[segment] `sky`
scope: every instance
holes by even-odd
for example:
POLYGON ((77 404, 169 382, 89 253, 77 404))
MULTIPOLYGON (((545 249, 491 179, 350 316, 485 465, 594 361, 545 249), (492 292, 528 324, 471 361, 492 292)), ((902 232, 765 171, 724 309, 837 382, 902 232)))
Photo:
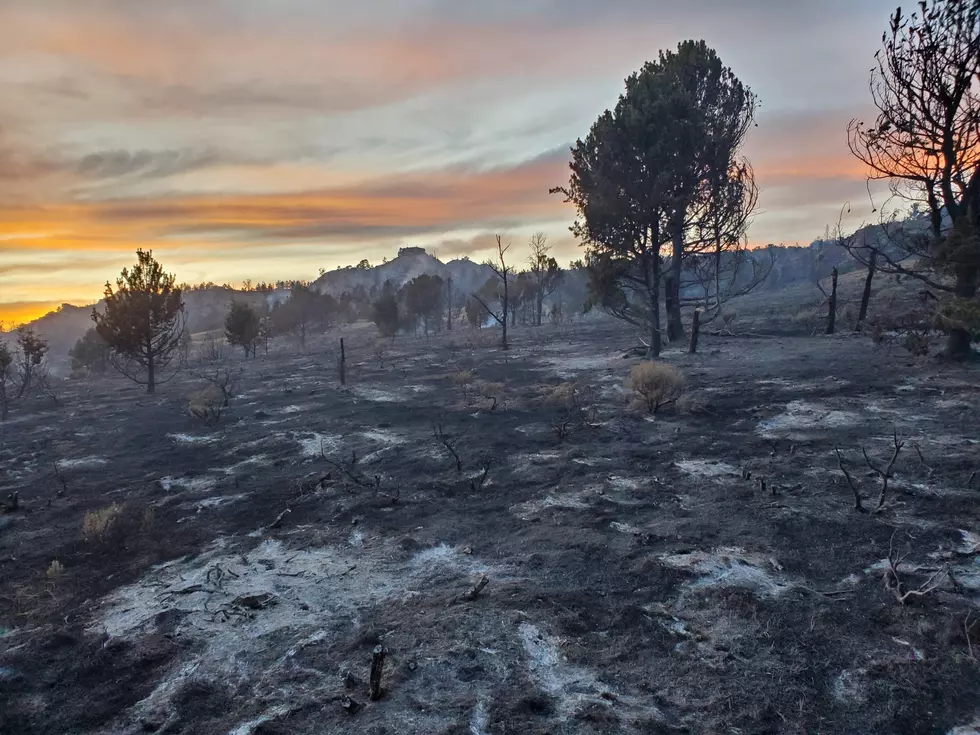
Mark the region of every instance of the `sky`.
POLYGON ((150 249, 179 282, 314 279, 320 269, 394 256, 399 246, 422 246, 444 259, 463 255, 482 260, 496 232, 520 248, 532 232, 544 231, 563 262, 581 255, 568 229, 575 212, 548 189, 568 182, 569 148, 606 108, 614 106, 627 75, 684 39, 704 39, 760 98, 760 110, 746 147, 761 189, 760 210, 748 235, 751 243, 809 243, 836 222, 847 200, 855 226, 872 213, 863 168, 847 150, 846 127, 851 118, 871 118, 868 76, 895 0, 481 0, 0 0, 0 320, 8 325, 43 314, 61 303, 91 304, 141 248, 150 249))

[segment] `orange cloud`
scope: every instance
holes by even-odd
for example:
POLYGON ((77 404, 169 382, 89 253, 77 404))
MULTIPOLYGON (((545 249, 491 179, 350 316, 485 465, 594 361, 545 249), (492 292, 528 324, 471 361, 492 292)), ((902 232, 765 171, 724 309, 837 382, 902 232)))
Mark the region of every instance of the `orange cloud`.
POLYGON ((476 227, 505 229, 572 216, 559 197, 548 195, 548 188, 565 180, 566 153, 562 149, 510 168, 483 171, 461 168, 402 175, 352 186, 292 193, 181 195, 0 208, 0 294, 19 300, 37 299, 37 287, 55 278, 76 278, 89 273, 93 294, 105 279, 115 277, 124 253, 130 254, 139 246, 176 256, 196 273, 205 263, 214 281, 229 277, 213 271, 250 266, 252 278, 261 278, 280 257, 309 264, 297 276, 311 277, 316 266, 342 264, 357 250, 395 241, 476 227), (53 253, 62 261, 70 261, 72 253, 85 256, 85 267, 74 274, 52 265, 53 253), (105 259, 104 269, 93 264, 97 256, 105 259))

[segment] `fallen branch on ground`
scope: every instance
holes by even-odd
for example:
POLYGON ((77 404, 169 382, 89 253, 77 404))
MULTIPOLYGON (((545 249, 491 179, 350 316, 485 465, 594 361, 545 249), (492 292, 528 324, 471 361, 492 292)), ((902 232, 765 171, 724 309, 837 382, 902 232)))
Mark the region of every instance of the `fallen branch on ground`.
POLYGON ((885 588, 892 592, 900 604, 905 605, 908 600, 913 597, 924 597, 939 588, 949 575, 949 566, 945 565, 935 572, 921 585, 915 589, 910 589, 906 587, 899 573, 899 567, 911 553, 909 549, 904 555, 898 556, 894 548, 894 539, 899 529, 895 529, 890 539, 887 561, 888 566, 884 575, 885 588))

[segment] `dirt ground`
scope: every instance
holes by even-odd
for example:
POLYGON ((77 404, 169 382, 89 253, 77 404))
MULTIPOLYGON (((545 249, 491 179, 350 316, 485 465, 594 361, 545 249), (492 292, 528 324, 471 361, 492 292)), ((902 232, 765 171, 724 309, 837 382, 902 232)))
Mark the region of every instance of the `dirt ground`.
POLYGON ((285 344, 247 363, 236 353, 226 363, 241 372, 240 390, 213 425, 188 415, 186 398, 216 366, 199 364, 151 397, 120 378, 65 382, 58 403, 15 412, 2 428, 0 502, 17 492, 19 506, 0 515, 0 733, 392 733, 980 733, 980 454, 978 368, 915 358, 849 333, 828 337, 703 335, 699 355, 671 348, 663 358, 683 370, 693 399, 652 416, 628 407, 631 334, 618 324, 603 322, 515 329, 509 354, 495 347, 496 329, 379 342, 370 327, 346 328, 347 386, 337 384, 335 333, 301 352, 285 344), (379 699, 369 698, 370 662, 379 645, 386 651, 379 699), (897 439, 902 443, 879 511, 880 478, 867 463, 884 470, 897 439), (884 585, 890 546, 907 600, 884 585), (835 448, 868 512, 858 512, 835 448), (575 385, 574 403, 563 403, 557 387, 575 385))

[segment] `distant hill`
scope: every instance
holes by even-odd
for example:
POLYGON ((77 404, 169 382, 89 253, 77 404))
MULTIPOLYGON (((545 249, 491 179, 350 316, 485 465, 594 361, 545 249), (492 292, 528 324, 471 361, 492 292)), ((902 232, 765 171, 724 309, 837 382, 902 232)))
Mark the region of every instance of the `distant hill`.
MULTIPOLYGON (((79 338, 94 325, 91 317, 93 308, 102 310, 105 302, 101 300, 94 305, 78 306, 67 304, 27 324, 49 343, 48 359, 57 372, 69 363, 69 352, 79 338)), ((253 292, 244 292, 224 287, 213 287, 205 289, 193 289, 185 291, 183 295, 188 327, 192 333, 223 328, 224 317, 232 299, 246 301, 257 307, 268 299, 265 293, 253 292)))
POLYGON ((400 249, 395 259, 373 267, 363 268, 350 266, 325 273, 312 284, 313 288, 321 293, 339 296, 344 292, 351 293, 362 287, 369 294, 378 291, 387 280, 399 288, 422 274, 436 275, 444 279, 452 278, 456 289, 462 292, 476 291, 494 275, 489 267, 464 259, 459 259, 444 263, 429 254, 423 248, 408 247, 400 249))
MULTIPOLYGON (((313 282, 312 287, 317 291, 337 297, 363 289, 369 295, 376 294, 387 280, 400 287, 423 273, 452 279, 459 294, 477 291, 494 275, 489 267, 466 259, 457 259, 444 263, 421 248, 407 247, 400 249, 396 258, 373 267, 350 266, 325 273, 313 282)), ((817 240, 807 246, 771 246, 752 251, 751 258, 761 261, 773 261, 771 274, 756 292, 761 295, 816 282, 827 277, 836 266, 842 274, 861 268, 846 251, 833 241, 817 240)), ((244 292, 225 287, 214 287, 187 290, 184 297, 189 327, 193 333, 222 328, 224 316, 232 299, 245 300, 257 306, 283 300, 289 292, 281 290, 270 293, 244 292)), ((49 342, 51 363, 67 363, 69 350, 83 333, 92 326, 91 315, 92 306, 64 305, 29 324, 49 342)), ((915 232, 925 228, 926 223, 916 220, 896 224, 886 229, 878 225, 864 227, 856 233, 859 243, 888 249, 898 230, 915 232)), ((584 299, 585 273, 576 273, 567 280, 567 304, 580 303, 584 299)), ((515 255, 515 267, 523 267, 515 255)))

